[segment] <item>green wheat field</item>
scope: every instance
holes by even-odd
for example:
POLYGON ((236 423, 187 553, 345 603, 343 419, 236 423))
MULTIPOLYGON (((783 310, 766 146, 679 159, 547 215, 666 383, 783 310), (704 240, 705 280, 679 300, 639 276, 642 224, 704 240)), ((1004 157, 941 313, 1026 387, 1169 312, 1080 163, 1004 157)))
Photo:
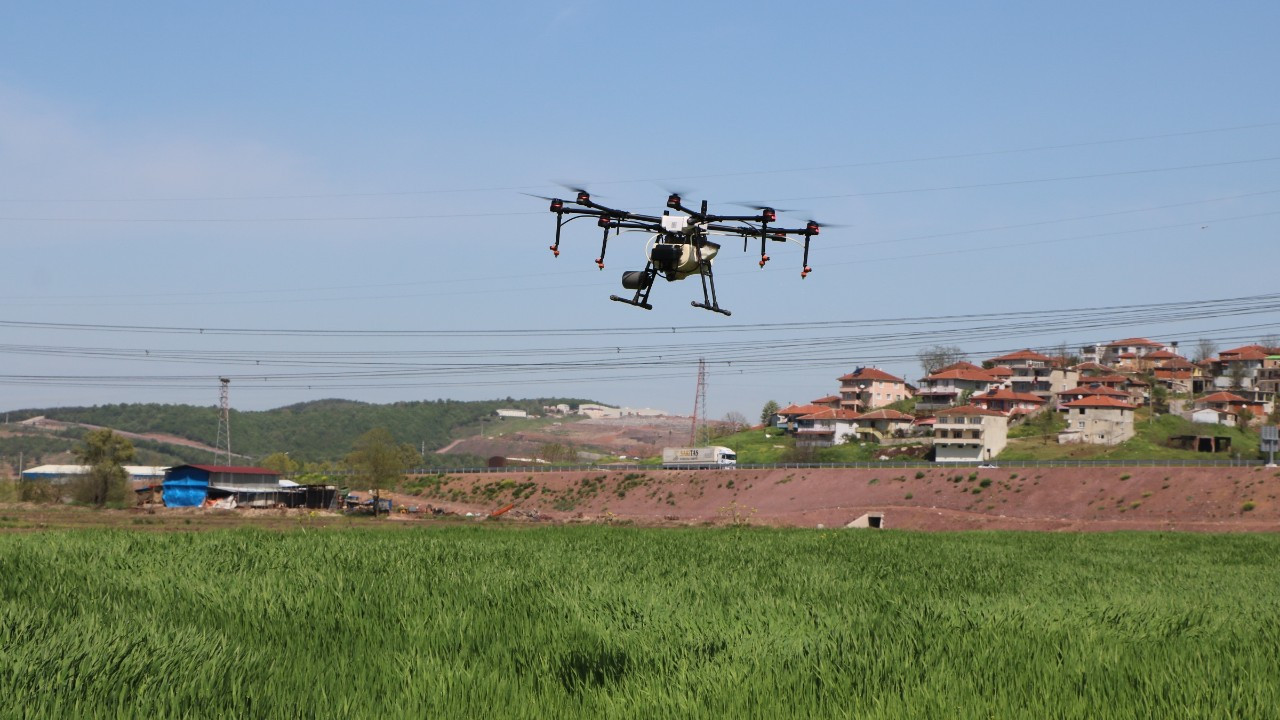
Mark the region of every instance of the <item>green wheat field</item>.
POLYGON ((464 718, 745 718, 838 717, 861 718, 1266 718, 1280 714, 1280 538, 1275 535, 916 533, 728 528, 503 527, 485 523, 472 526, 176 532, 97 530, 0 534, 0 711, 5 717, 464 718))

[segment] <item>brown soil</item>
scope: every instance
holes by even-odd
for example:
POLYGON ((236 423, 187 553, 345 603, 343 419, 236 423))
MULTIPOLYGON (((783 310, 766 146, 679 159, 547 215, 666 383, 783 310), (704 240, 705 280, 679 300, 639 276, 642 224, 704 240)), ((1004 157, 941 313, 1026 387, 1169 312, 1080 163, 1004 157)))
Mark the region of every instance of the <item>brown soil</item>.
POLYGON ((744 522, 777 526, 842 527, 868 512, 883 512, 885 528, 927 530, 995 529, 1097 531, 1131 530, 1280 531, 1280 472, 1273 468, 1165 468, 1135 467, 1012 469, 934 468, 847 469, 593 472, 453 475, 435 497, 398 496, 397 500, 412 505, 430 504, 459 512, 488 513, 512 501, 510 490, 484 495, 486 484, 536 482, 539 487, 525 499, 515 500, 520 517, 557 521, 629 521, 641 524, 688 524, 744 522), (579 490, 599 478, 596 492, 579 490))
MULTIPOLYGON (((1189 468, 1113 467, 1095 468, 989 469, 923 468, 775 470, 641 471, 447 475, 435 494, 390 493, 397 510, 389 520, 407 528, 427 519, 461 522, 481 518, 513 502, 516 506, 500 519, 504 522, 590 522, 669 526, 746 523, 775 526, 840 528, 868 512, 883 513, 885 528, 936 531, 962 530, 1280 532, 1280 470, 1256 467, 1189 468), (535 485, 518 500, 513 491, 530 481, 535 485), (447 515, 431 515, 432 508, 447 515)), ((26 531, 48 527, 126 527, 145 530, 197 530, 252 525, 278 529, 367 526, 370 519, 303 510, 261 510, 145 509, 97 511, 70 506, 0 505, 0 531, 26 531)))
MULTIPOLYGON (((552 443, 568 445, 580 450, 608 455, 623 455, 631 457, 652 457, 660 455, 663 447, 686 444, 691 428, 691 417, 664 416, 660 417, 630 417, 611 419, 572 419, 540 429, 466 438, 455 441, 438 452, 466 453, 483 457, 495 456, 534 458, 543 446, 552 443)), ((501 433, 501 425, 492 429, 501 433)))

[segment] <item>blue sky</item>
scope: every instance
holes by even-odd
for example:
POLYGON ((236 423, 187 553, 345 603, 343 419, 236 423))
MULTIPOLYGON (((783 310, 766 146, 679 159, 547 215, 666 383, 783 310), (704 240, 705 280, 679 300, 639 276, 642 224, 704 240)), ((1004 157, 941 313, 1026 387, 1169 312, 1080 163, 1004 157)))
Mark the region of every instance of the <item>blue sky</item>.
POLYGON ((1275 3, 668 3, 274 4, 229 2, 203 7, 172 3, 14 3, 0 26, 0 322, 0 409, 114 402, 216 403, 218 375, 231 375, 233 404, 254 410, 328 396, 378 401, 563 395, 686 413, 692 408, 697 356, 709 357, 711 414, 739 411, 753 418, 767 399, 802 402, 837 390, 836 377, 868 363, 916 380, 915 349, 940 342, 959 345, 977 360, 1011 350, 1145 335, 1189 344, 1208 336, 1226 347, 1280 332, 1276 312, 1106 326, 1064 322, 985 335, 956 320, 907 323, 892 319, 1182 302, 1272 293, 1280 257, 1280 108, 1275 91, 1275 3), (600 237, 585 223, 568 226, 559 259, 548 251, 555 223, 544 202, 519 193, 564 194, 552 181, 582 182, 611 205, 656 211, 671 187, 714 204, 762 200, 832 224, 813 244, 814 274, 801 281, 799 248, 776 249, 766 270, 729 242, 715 266, 725 318, 688 306, 701 293, 693 281, 658 285, 651 313, 607 301, 622 271, 643 265, 641 237, 612 240, 605 272, 594 267, 600 237), (272 331, 255 334, 103 332, 102 325, 272 331))

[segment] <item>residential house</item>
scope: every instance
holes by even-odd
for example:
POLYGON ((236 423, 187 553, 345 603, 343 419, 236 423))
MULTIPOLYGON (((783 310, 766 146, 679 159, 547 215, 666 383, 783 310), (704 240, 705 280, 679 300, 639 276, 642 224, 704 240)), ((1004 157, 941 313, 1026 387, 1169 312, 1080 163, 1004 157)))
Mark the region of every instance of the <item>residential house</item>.
POLYGON ((1063 404, 1088 397, 1104 396, 1127 402, 1131 401, 1131 394, 1119 389, 1096 383, 1091 383, 1078 386, 1069 390, 1057 392, 1058 407, 1062 408, 1063 404))
POLYGON ((841 408, 857 412, 861 412, 885 406, 911 397, 910 391, 904 380, 878 369, 870 367, 860 367, 853 372, 840 377, 841 408))
POLYGON ((1061 406, 1068 424, 1066 430, 1059 434, 1059 443, 1081 443, 1111 445, 1119 444, 1134 436, 1134 414, 1136 406, 1121 399, 1108 395, 1096 394, 1067 402, 1061 406))
POLYGON ((777 422, 777 427, 781 428, 793 434, 798 428, 797 422, 800 417, 817 413, 831 408, 813 403, 804 405, 791 404, 778 410, 776 414, 777 422))
POLYGON ((922 378, 920 387, 916 394, 916 409, 921 410, 929 410, 963 404, 968 396, 984 392, 1000 387, 1003 383, 1002 379, 990 371, 964 362, 968 367, 951 366, 922 378))
POLYGON ((1008 385, 1014 392, 1035 394, 1047 402, 1053 402, 1053 393, 1077 386, 1079 374, 1074 368, 1066 368, 1049 356, 1028 349, 990 359, 991 363, 1010 368, 1014 373, 1008 385))
POLYGON ((1280 354, 1271 354, 1264 358, 1262 366, 1259 370, 1256 379, 1257 388, 1273 395, 1280 393, 1280 354))
POLYGON ((1189 417, 1193 422, 1203 424, 1216 424, 1231 427, 1236 427, 1239 423, 1237 413, 1229 410, 1217 410, 1210 408, 1204 408, 1192 411, 1189 417))
POLYGON ((1215 377, 1214 387, 1221 389, 1230 389, 1235 388, 1248 389, 1256 387, 1258 375, 1264 367, 1266 359, 1272 352, 1260 345, 1248 345, 1232 349, 1220 351, 1216 359, 1211 360, 1212 373, 1215 377))
POLYGON ((937 413, 934 428, 935 462, 986 462, 996 457, 1007 446, 1008 421, 1005 415, 998 411, 985 409, 972 405, 966 405, 941 410, 937 413))
POLYGON ((901 437, 910 433, 915 420, 914 416, 892 409, 885 408, 856 415, 853 421, 860 436, 870 436, 877 441, 890 437, 901 437))
POLYGON ((795 441, 796 447, 824 447, 843 444, 857 436, 855 421, 859 414, 849 410, 826 408, 817 412, 801 416, 796 420, 795 441))
POLYGON ((839 408, 841 404, 841 397, 838 395, 830 395, 810 401, 810 404, 833 408, 839 408))
POLYGON ((1176 343, 1167 348, 1162 344, 1145 338, 1128 338, 1107 343, 1098 344, 1082 348, 1081 359, 1087 362, 1094 362, 1114 366, 1119 364, 1121 355, 1129 355, 1131 360, 1139 358, 1156 351, 1167 349, 1176 351, 1176 343))
POLYGON ((1100 375, 1109 375, 1115 373, 1115 369, 1111 367, 1095 362, 1082 362, 1073 367, 1079 373, 1081 382, 1088 378, 1100 375))
POLYGON ((1174 358, 1163 360, 1157 365, 1151 371, 1156 380, 1173 392, 1181 393, 1194 392, 1198 382, 1203 388, 1204 371, 1198 366, 1184 358, 1175 356, 1174 358))
POLYGON ((1256 421, 1266 417, 1270 410, 1268 404, 1230 392, 1217 392, 1198 399, 1193 402, 1193 411, 1208 410, 1233 413, 1238 416, 1244 411, 1248 411, 1256 421))
POLYGON ((999 412, 1007 416, 1012 420, 1020 417, 1034 414, 1049 403, 1039 395, 1002 388, 997 390, 992 390, 970 397, 970 403, 978 407, 999 412))

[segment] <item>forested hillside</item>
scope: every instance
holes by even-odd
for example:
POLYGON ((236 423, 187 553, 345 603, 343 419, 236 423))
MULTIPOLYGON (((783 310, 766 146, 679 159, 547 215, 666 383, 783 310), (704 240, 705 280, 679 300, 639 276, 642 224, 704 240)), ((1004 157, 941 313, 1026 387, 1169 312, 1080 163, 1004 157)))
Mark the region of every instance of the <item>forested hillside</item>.
MULTIPOLYGON (((258 457, 275 452, 286 452, 299 461, 322 461, 342 458, 350 450, 355 439, 372 428, 386 427, 398 441, 431 451, 449 443, 460 429, 473 426, 499 408, 514 408, 540 414, 544 405, 593 402, 588 400, 551 398, 517 400, 510 399, 470 402, 447 400, 393 403, 383 405, 336 399, 308 402, 265 411, 231 411, 232 446, 235 453, 258 457)), ((114 405, 21 410, 9 412, 11 423, 38 416, 61 421, 84 423, 139 433, 165 433, 211 445, 217 443, 218 411, 216 407, 151 404, 120 404, 114 405)))

